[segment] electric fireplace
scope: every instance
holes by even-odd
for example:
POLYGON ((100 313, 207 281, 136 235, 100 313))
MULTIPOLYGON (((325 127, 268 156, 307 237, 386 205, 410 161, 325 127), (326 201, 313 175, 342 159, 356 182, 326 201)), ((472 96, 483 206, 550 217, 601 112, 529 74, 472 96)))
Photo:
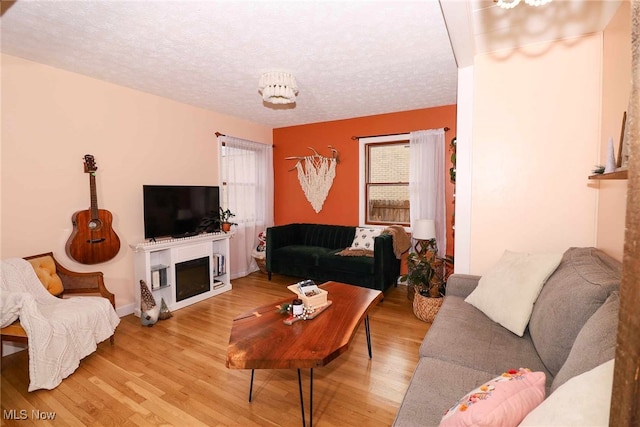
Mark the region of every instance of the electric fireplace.
POLYGON ((211 281, 210 272, 209 257, 204 257, 182 262, 175 263, 176 275, 176 302, 178 302, 206 292, 210 290, 210 285, 211 281))

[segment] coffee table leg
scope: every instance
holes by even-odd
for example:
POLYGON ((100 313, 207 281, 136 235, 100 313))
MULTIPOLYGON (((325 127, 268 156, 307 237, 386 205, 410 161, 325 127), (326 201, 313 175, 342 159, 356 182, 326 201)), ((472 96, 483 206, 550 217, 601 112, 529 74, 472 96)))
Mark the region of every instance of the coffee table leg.
POLYGON ((370 332, 369 317, 367 313, 364 320, 366 334, 367 344, 369 357, 370 359, 372 358, 371 339, 370 332))
POLYGON ((302 419, 303 427, 306 427, 305 417, 305 413, 303 399, 302 383, 301 378, 301 372, 299 368, 297 369, 298 375, 299 388, 300 398, 301 409, 302 415, 302 419))
POLYGON ((313 413, 313 368, 310 368, 310 427, 312 427, 313 413))
MULTIPOLYGON (((302 386, 301 373, 300 369, 298 367, 297 371, 298 375, 299 388, 301 411, 302 419, 302 423, 303 427, 306 427, 305 412, 304 407, 302 386)), ((310 374, 310 427, 312 427, 312 413, 313 391, 313 370, 311 367, 310 374)), ((249 392, 249 402, 253 401, 252 400, 252 393, 254 377, 255 370, 253 368, 251 371, 250 389, 249 392)))
POLYGON ((250 390, 249 391, 249 401, 251 404, 252 398, 252 392, 254 377, 254 369, 252 369, 251 372, 250 390))

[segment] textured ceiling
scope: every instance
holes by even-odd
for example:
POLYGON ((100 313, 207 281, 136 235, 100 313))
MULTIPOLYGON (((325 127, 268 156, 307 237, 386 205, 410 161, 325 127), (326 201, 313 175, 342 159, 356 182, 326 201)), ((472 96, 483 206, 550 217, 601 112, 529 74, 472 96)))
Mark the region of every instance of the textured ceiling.
POLYGON ((274 127, 279 127, 454 104, 456 100, 457 70, 439 4, 436 0, 408 1, 214 1, 39 1, 19 0, 1 18, 2 52, 129 87, 214 111, 274 127), (295 106, 276 109, 264 105, 257 87, 260 73, 273 70, 289 71, 297 78, 299 93, 295 106))

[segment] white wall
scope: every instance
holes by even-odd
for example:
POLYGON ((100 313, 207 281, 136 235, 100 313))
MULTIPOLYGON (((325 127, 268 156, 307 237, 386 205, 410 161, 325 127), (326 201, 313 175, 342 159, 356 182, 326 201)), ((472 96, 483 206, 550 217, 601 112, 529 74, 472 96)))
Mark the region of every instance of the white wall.
MULTIPOLYGON (((616 154, 619 147, 623 113, 628 109, 631 90, 631 32, 630 3, 626 1, 621 3, 617 12, 603 33, 603 53, 602 122, 600 140, 601 147, 599 164, 605 165, 607 148, 609 137, 613 138, 616 154)), ((628 180, 602 180, 593 184, 598 190, 597 246, 618 260, 622 260, 624 245, 625 221, 627 190, 628 180)))
POLYGON ((596 239, 596 211, 597 193, 590 185, 587 177, 598 159, 599 150, 602 65, 602 33, 571 39, 532 45, 513 50, 480 55, 475 57, 471 183, 470 273, 481 274, 496 262, 505 249, 534 252, 549 251, 562 252, 572 246, 594 246, 596 239))
POLYGON ((218 156, 215 131, 264 143, 272 143, 272 129, 241 120, 102 81, 7 55, 2 55, 1 239, 0 254, 1 258, 26 256, 51 251, 64 266, 77 271, 104 271, 106 286, 115 294, 119 315, 132 312, 135 293, 140 291, 133 273, 133 256, 129 245, 143 241, 142 184, 178 184, 219 185, 218 156), (114 228, 121 240, 121 252, 111 261, 93 266, 81 265, 65 255, 65 244, 72 230, 71 217, 75 211, 90 208, 88 177, 83 171, 83 157, 86 153, 94 155, 98 166, 97 179, 98 207, 111 211, 114 217, 114 228))
POLYGON ((469 273, 471 265, 471 249, 469 244, 471 237, 471 206, 473 182, 472 171, 473 125, 474 89, 474 66, 468 66, 458 70, 457 128, 456 163, 455 210, 455 252, 454 256, 455 260, 454 267, 456 273, 469 273))

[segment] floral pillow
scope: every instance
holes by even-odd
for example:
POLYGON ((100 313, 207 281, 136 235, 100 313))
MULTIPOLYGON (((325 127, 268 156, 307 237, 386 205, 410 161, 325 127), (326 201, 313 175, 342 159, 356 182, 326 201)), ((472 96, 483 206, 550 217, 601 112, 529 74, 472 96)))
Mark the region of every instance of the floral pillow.
POLYGON ((440 425, 442 427, 462 426, 466 427, 477 426, 499 426, 503 427, 516 426, 524 419, 526 415, 541 403, 545 397, 545 385, 546 377, 543 372, 532 372, 524 367, 517 370, 510 370, 484 384, 468 393, 451 407, 442 418, 440 425))
POLYGON ((356 227, 355 237, 349 249, 367 250, 374 251, 374 243, 375 237, 379 236, 382 230, 379 228, 374 228, 356 227))

